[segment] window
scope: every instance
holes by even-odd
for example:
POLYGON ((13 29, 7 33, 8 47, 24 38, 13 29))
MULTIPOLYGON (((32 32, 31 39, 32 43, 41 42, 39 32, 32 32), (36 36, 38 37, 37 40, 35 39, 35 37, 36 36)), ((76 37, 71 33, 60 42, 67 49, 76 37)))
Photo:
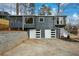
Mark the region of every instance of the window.
POLYGON ((57 18, 57 24, 59 24, 59 20, 57 18))
POLYGON ((44 18, 42 17, 40 17, 39 20, 39 22, 44 22, 44 18))
POLYGON ((29 18, 25 18, 25 23, 28 24, 33 24, 33 18, 31 17, 27 17, 29 18))
POLYGON ((64 17, 58 17, 57 20, 57 24, 63 24, 64 19, 62 18, 64 17))
POLYGON ((59 24, 63 24, 63 17, 59 17, 59 24))

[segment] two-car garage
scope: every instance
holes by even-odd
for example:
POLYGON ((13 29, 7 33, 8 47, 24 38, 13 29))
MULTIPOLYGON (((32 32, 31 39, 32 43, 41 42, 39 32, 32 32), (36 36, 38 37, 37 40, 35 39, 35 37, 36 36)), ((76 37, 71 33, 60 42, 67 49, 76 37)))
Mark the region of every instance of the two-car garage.
POLYGON ((29 38, 56 38, 56 30, 54 29, 50 29, 40 30, 33 29, 29 30, 29 38))

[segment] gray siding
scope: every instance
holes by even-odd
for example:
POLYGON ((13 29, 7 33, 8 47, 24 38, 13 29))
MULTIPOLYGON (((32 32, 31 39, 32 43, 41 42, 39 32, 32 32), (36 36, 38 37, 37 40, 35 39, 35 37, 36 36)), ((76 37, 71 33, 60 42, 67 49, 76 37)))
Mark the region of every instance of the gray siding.
POLYGON ((45 30, 41 30, 41 37, 44 38, 45 38, 45 30))
MULTIPOLYGON (((55 29, 56 28, 55 25, 57 21, 56 18, 58 16, 23 16, 26 17, 33 17, 34 19, 34 23, 32 24, 28 24, 24 23, 24 28, 30 28, 43 29, 55 29), (38 18, 43 17, 44 18, 44 22, 40 22, 40 19, 38 18)), ((22 16, 17 16, 19 17, 11 17, 12 19, 10 21, 10 26, 13 27, 18 27, 22 28, 23 23, 22 22, 23 19, 22 16)))
POLYGON ((60 38, 60 29, 58 27, 56 30, 56 38, 60 38))
POLYGON ((21 16, 19 17, 10 17, 10 27, 13 28, 22 28, 22 17, 21 16))
MULTIPOLYGON (((39 22, 40 20, 39 19, 40 17, 38 17, 36 18, 36 29, 53 29, 54 28, 54 18, 53 17, 44 17, 44 22, 39 22)), ((41 16, 42 17, 42 16, 41 16)))
POLYGON ((35 24, 29 25, 30 24, 26 24, 25 23, 24 28, 35 28, 35 24))
POLYGON ((22 23, 20 22, 14 22, 12 23, 11 23, 10 27, 13 28, 22 28, 22 23))

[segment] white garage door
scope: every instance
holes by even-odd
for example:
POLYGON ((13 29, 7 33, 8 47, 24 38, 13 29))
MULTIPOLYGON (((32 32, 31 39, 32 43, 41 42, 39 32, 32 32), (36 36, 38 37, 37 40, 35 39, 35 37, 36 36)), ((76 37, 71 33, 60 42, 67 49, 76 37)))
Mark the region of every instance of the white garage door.
POLYGON ((34 29, 29 31, 31 32, 28 34, 30 34, 30 38, 41 38, 41 30, 36 30, 34 29))
POLYGON ((36 38, 36 30, 34 29, 32 30, 30 30, 29 33, 30 38, 36 38))
POLYGON ((46 31, 45 29, 45 38, 51 38, 51 30, 47 29, 46 31))
MULTIPOLYGON (((34 30, 30 30, 29 33, 30 38, 41 38, 41 30, 32 29, 34 30)), ((49 29, 46 29, 45 32, 46 33, 42 35, 45 35, 45 38, 56 38, 56 30, 52 29, 53 30, 49 29)))
POLYGON ((52 29, 53 30, 47 29, 45 31, 45 38, 56 38, 56 30, 52 29))

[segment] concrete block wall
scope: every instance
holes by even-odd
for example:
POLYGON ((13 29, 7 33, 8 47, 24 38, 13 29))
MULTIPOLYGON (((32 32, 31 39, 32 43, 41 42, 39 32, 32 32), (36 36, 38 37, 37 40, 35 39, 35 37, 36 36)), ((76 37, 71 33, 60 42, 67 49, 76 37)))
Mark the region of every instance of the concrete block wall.
POLYGON ((13 48, 24 41, 27 40, 28 36, 27 38, 27 32, 23 32, 17 31, 19 32, 15 31, 17 32, 12 31, 14 32, 11 31, 11 32, 4 31, 6 32, 0 32, 0 54, 2 54, 7 51, 13 48))

